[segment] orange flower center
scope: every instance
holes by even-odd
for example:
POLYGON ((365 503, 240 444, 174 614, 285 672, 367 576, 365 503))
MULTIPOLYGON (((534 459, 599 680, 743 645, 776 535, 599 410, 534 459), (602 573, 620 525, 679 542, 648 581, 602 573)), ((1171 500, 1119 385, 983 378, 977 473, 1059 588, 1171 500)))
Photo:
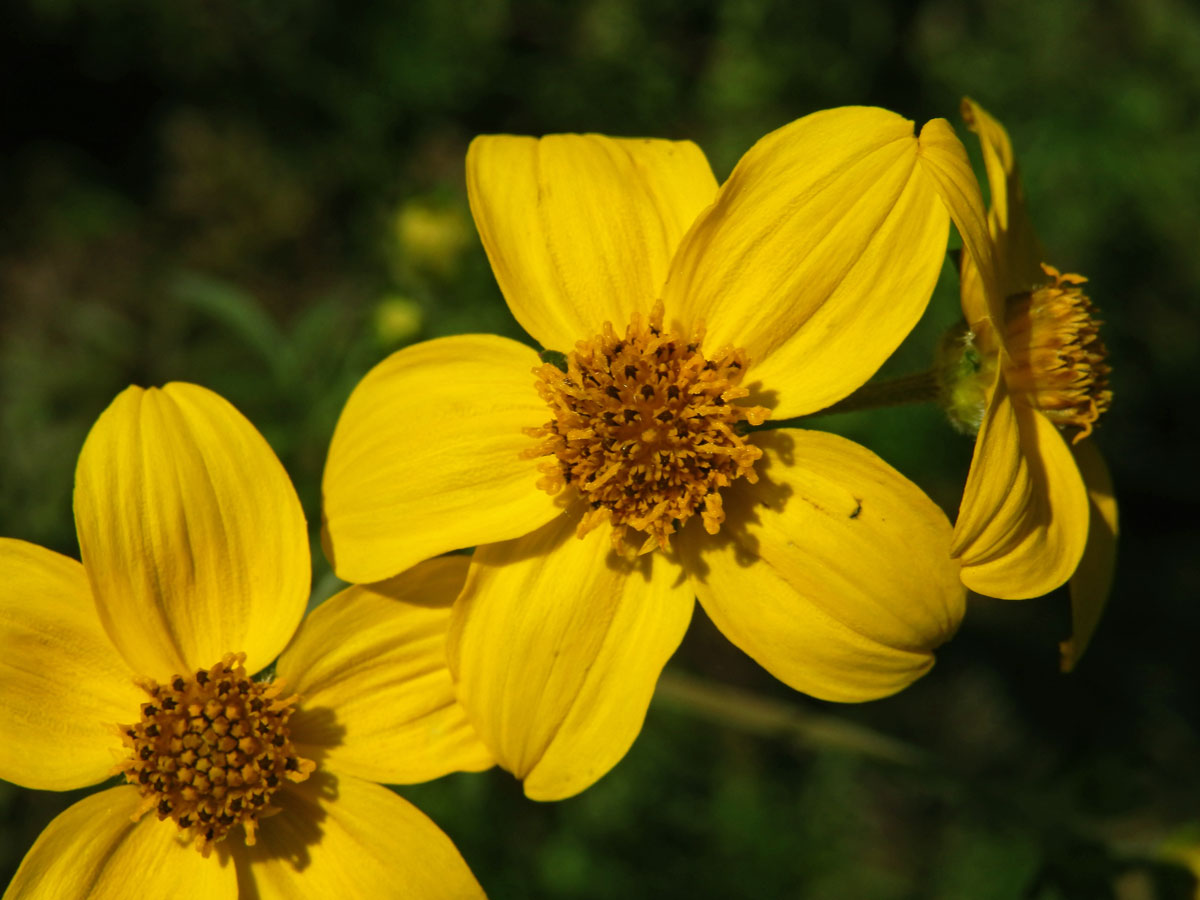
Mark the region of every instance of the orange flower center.
POLYGON ((663 305, 659 301, 646 322, 636 313, 621 338, 607 321, 600 335, 579 343, 567 357, 566 372, 549 362, 535 369, 537 389, 553 415, 544 426, 526 431, 540 443, 524 453, 525 458, 551 457, 541 465, 538 486, 554 496, 570 485, 592 505, 577 528, 580 538, 603 521, 613 524, 613 547, 624 554, 629 531, 642 532, 637 553, 669 548, 669 537, 698 512, 708 533, 716 534, 725 517, 719 490, 740 477, 756 482, 755 463, 762 451, 747 442, 740 426, 761 424, 769 415, 768 408, 736 404, 750 392, 740 384, 749 363, 743 350, 727 347, 706 358, 701 351, 704 324, 697 325, 690 339, 663 331, 663 305))
POLYGON ((1075 274, 1061 274, 1052 266, 1042 265, 1052 283, 1009 298, 1006 313, 1006 336, 1011 361, 1005 373, 1008 386, 1060 427, 1076 429, 1073 440, 1077 442, 1090 434, 1096 421, 1110 406, 1112 397, 1107 378, 1111 368, 1106 363, 1107 351, 1099 335, 1100 321, 1096 319, 1091 302, 1081 288, 1087 279, 1075 274))
POLYGON ((134 820, 155 808, 160 821, 170 817, 205 856, 237 825, 244 825, 247 845, 253 845, 259 820, 279 810, 269 804, 274 792, 287 781, 304 782, 315 768, 315 763, 297 755, 286 726, 298 697, 280 698, 282 684, 250 681, 243 667, 245 653, 227 655, 211 669, 197 671, 193 676, 174 676, 166 686, 148 679, 139 683, 152 699, 141 706, 142 718, 138 723, 119 727, 130 757, 119 765, 128 782, 139 787, 144 801, 134 820))

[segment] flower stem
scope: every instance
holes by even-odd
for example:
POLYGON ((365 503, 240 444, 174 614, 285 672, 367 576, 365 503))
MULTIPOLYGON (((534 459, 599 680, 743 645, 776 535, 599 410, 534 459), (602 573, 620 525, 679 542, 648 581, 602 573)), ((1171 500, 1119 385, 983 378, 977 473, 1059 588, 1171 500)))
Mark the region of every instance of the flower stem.
POLYGON ((760 426, 748 428, 752 431, 797 426, 813 415, 824 415, 910 404, 937 402, 941 391, 939 371, 936 368, 866 384, 837 403, 808 415, 789 419, 769 420, 760 426))
POLYGON ((810 713, 794 704, 773 700, 745 690, 700 679, 677 671, 667 670, 660 676, 655 701, 684 710, 715 723, 765 737, 779 736, 791 738, 809 746, 838 749, 889 763, 907 766, 921 766, 927 762, 925 753, 916 747, 836 717, 810 713))
POLYGON ((936 401, 939 395, 939 377, 935 368, 924 371, 866 384, 844 399, 820 411, 821 415, 900 405, 930 402, 936 401))

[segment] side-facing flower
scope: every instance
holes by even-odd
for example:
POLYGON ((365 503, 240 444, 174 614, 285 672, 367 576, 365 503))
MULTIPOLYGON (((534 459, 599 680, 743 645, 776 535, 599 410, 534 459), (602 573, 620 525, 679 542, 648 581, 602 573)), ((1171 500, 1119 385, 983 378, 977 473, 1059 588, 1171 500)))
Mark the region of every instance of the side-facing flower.
POLYGON ((22 862, 5 898, 121 896, 227 898, 357 896, 482 897, 482 891, 450 840, 412 805, 375 782, 408 783, 493 763, 456 703, 443 652, 450 607, 466 576, 466 559, 433 560, 392 581, 344 590, 301 621, 309 592, 310 560, 304 516, 284 469, 254 427, 222 398, 198 386, 177 383, 158 389, 129 388, 99 417, 81 452, 76 475, 75 516, 83 563, 19 540, 0 539, 0 731, 0 777, 32 789, 64 790, 93 785, 117 773, 127 782, 78 801, 47 827, 22 862), (275 678, 251 678, 278 657, 275 678))
POLYGON ((934 650, 958 627, 964 598, 945 516, 918 488, 862 446, 833 435, 802 429, 753 430, 756 425, 822 410, 866 381, 909 332, 927 303, 944 256, 949 219, 925 168, 926 146, 909 121, 882 109, 843 108, 810 115, 761 139, 719 189, 703 153, 692 143, 573 135, 476 138, 467 156, 471 210, 500 288, 517 321, 551 354, 494 336, 450 337, 402 349, 371 371, 353 392, 335 431, 324 478, 325 550, 343 579, 371 582, 447 549, 477 545, 466 587, 455 608, 448 653, 460 700, 498 761, 521 779, 533 799, 558 799, 585 789, 623 757, 640 729, 659 674, 688 627, 696 599, 730 639, 783 682, 820 698, 855 702, 897 692, 931 668, 934 650))
POLYGON ((982 144, 992 205, 985 215, 980 190, 965 155, 944 156, 953 163, 939 170, 939 183, 966 247, 961 266, 961 296, 965 325, 950 345, 946 405, 952 419, 965 430, 979 433, 955 528, 953 553, 961 559, 964 584, 979 593, 1010 600, 1041 596, 1071 580, 1074 635, 1061 646, 1064 669, 1075 666, 1097 624, 1111 585, 1118 513, 1107 468, 1088 436, 1111 402, 1106 354, 1094 308, 1082 288, 1087 279, 1050 267, 1032 226, 1009 137, 1003 127, 975 102, 963 100, 963 117, 982 144))

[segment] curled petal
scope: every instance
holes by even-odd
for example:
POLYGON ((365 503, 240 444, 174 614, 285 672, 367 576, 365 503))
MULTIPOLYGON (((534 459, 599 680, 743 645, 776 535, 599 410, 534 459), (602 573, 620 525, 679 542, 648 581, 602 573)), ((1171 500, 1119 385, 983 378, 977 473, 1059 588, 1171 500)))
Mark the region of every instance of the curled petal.
POLYGON ((960 271, 963 314, 973 331, 987 335, 989 340, 1004 341, 1004 293, 1000 260, 989 230, 981 192, 963 145, 945 119, 936 119, 927 124, 922 133, 921 165, 933 182, 962 238, 965 248, 960 271))
POLYGON ((978 436, 955 527, 952 553, 961 559, 963 583, 976 592, 1001 599, 1024 599, 1043 595, 1063 584, 1077 568, 1088 534, 1088 497, 1075 460, 1057 428, 1044 416, 1010 397, 1003 379, 998 379, 978 436))
POLYGON ((1092 441, 1084 441, 1071 447, 1088 491, 1090 517, 1087 543, 1078 567, 1070 580, 1070 588, 1073 628, 1071 637, 1060 644, 1062 669, 1069 672, 1076 666, 1089 644, 1105 608, 1111 588, 1115 564, 1118 529, 1118 511, 1110 474, 1102 456, 1092 441))
POLYGON ((1003 296, 1012 296, 1046 280, 1040 265, 1046 258, 1038 240, 1030 218, 1018 169, 1007 132, 986 110, 969 98, 964 98, 961 107, 962 116, 968 126, 979 138, 984 158, 991 198, 988 223, 996 251, 1000 288, 1003 296))

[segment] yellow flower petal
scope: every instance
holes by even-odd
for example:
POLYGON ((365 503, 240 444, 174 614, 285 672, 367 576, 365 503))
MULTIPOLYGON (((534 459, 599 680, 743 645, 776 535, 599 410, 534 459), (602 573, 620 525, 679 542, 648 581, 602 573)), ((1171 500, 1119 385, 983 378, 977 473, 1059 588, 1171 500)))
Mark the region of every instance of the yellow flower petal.
POLYGON ((528 534, 560 512, 553 499, 538 488, 537 461, 520 457, 537 443, 521 430, 542 425, 550 418, 549 409, 536 392, 532 370, 539 362, 536 352, 514 341, 483 334, 431 340, 399 351, 372 369, 351 394, 335 430, 323 481, 325 550, 337 574, 348 582, 369 583, 390 577, 420 561, 452 550, 528 534))
POLYGON ((280 657, 276 673, 287 683, 287 690, 302 695, 301 707, 289 723, 301 754, 337 771, 384 783, 416 783, 459 770, 480 771, 494 764, 458 704, 446 660, 445 643, 451 607, 465 581, 470 559, 464 555, 427 561, 389 581, 348 588, 320 605, 305 619, 291 645, 280 657))
POLYGON ((919 145, 911 122, 885 110, 856 107, 817 112, 767 135, 745 154, 716 199, 682 243, 663 294, 667 312, 689 325, 696 317, 707 320, 706 347, 742 346, 751 358, 747 383, 760 382, 771 395, 775 418, 809 413, 837 401, 865 382, 907 335, 926 307, 944 258, 949 218, 918 162, 919 145))
POLYGON ((100 622, 83 567, 76 561, 29 543, 0 538, 0 571, 5 587, 0 593, 0 735, 0 778, 35 789, 66 790, 100 782, 113 773, 114 751, 122 746, 115 725, 136 720, 145 694, 133 684, 135 676, 110 642, 100 622))
POLYGON ((256 429, 223 398, 197 385, 173 383, 160 390, 131 387, 118 396, 95 424, 81 452, 76 472, 75 515, 83 559, 105 629, 134 672, 157 679, 215 664, 225 653, 245 651, 247 671, 256 671, 271 661, 286 644, 304 612, 310 585, 310 557, 304 516, 285 470, 256 429))
POLYGON ((964 316, 973 330, 1002 342, 1004 330, 1004 299, 997 267, 1000 263, 989 232, 981 191, 964 147, 946 120, 936 119, 928 123, 922 132, 921 165, 936 186, 962 238, 965 251, 959 268, 964 316))
POLYGON ((261 822, 255 847, 232 846, 238 865, 241 895, 259 900, 294 900, 298 898, 417 898, 423 900, 483 898, 484 893, 450 839, 432 821, 411 804, 384 787, 346 775, 336 776, 321 771, 302 784, 290 786, 276 797, 282 812, 261 822))
POLYGON ((481 136, 473 141, 467 155, 467 183, 472 212, 496 279, 517 321, 545 347, 566 353, 576 342, 597 335, 606 319, 622 330, 635 310, 646 314, 659 295, 677 244, 698 214, 712 201, 718 187, 703 152, 691 142, 642 139, 615 139, 599 135, 553 135, 545 137, 481 136))
POLYGON ((1088 497, 1074 457, 1056 427, 1046 417, 1011 399, 1001 378, 984 415, 954 531, 953 554, 962 560, 962 581, 978 594, 1005 599, 1022 599, 1044 595, 1062 584, 1074 573, 1083 552, 1088 530, 1088 497))
POLYGON ((964 98, 961 107, 962 116, 970 129, 978 135, 983 153, 991 197, 988 224, 995 245, 1002 296, 1008 296, 1028 290, 1032 286, 1046 281, 1040 265, 1046 258, 1038 241, 1029 216, 1022 185, 1008 135, 1002 125, 970 98, 964 98))
POLYGON ((178 827, 172 822, 160 822, 150 813, 135 824, 130 819, 142 800, 133 786, 120 786, 94 794, 71 806, 48 825, 26 856, 4 896, 6 900, 83 900, 123 900, 130 897, 210 900, 235 899, 239 896, 233 864, 216 853, 205 859, 193 846, 180 843, 178 827))
POLYGON ((805 430, 784 429, 756 434, 753 440, 765 450, 758 483, 726 491, 726 523, 715 539, 694 528, 684 532, 680 551, 699 600, 718 628, 734 643, 786 684, 824 700, 863 701, 895 693, 925 673, 934 664, 933 649, 953 635, 963 615, 965 592, 959 581, 957 564, 949 558, 950 526, 944 515, 921 490, 865 448, 835 435, 805 430))
POLYGON ((659 674, 683 637, 693 609, 692 594, 675 565, 659 554, 646 555, 631 565, 614 557, 608 527, 596 528, 580 540, 573 535, 577 518, 571 515, 519 540, 478 548, 466 587, 456 608, 447 651, 457 678, 460 700, 499 762, 524 781, 526 795, 539 801, 566 798, 590 786, 622 758, 639 732, 659 674))
POLYGON ((1063 671, 1071 671, 1085 652, 1104 610, 1110 592, 1115 564, 1118 530, 1118 509, 1108 468, 1093 442, 1086 440, 1071 447, 1088 492, 1090 515, 1087 543, 1078 567, 1070 580, 1070 587, 1073 627, 1072 637, 1060 644, 1063 671))

